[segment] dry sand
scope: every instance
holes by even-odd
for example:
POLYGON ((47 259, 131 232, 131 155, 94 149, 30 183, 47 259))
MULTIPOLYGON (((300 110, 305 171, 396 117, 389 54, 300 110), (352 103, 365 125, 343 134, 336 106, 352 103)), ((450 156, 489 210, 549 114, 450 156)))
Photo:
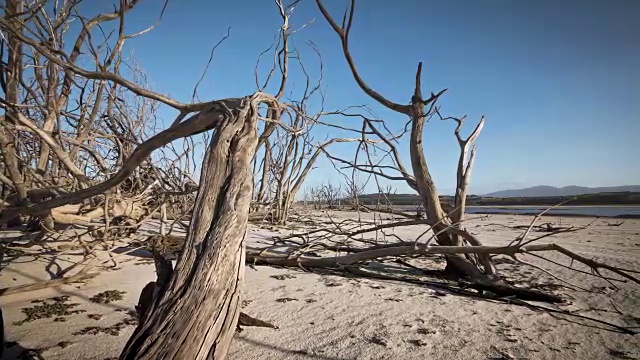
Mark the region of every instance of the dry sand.
MULTIPOLYGON (((259 266, 246 268, 244 311, 253 316, 275 323, 281 329, 247 328, 235 337, 229 359, 494 359, 640 359, 640 336, 620 334, 597 325, 516 306, 454 295, 420 286, 403 283, 311 273, 300 270, 259 266)), ((117 356, 135 327, 130 314, 144 285, 155 278, 153 267, 149 260, 134 254, 119 256, 117 266, 84 283, 0 297, 5 320, 7 343, 4 359, 12 359, 27 349, 35 349, 47 360, 106 359, 117 356), (34 320, 19 325, 15 323, 25 319, 23 309, 38 305, 31 301, 67 295, 59 301, 76 305, 68 311, 82 311, 74 314, 34 320), (106 290, 123 291, 123 299, 107 304, 94 303, 88 299, 106 290)), ((540 289, 557 292, 571 301, 559 308, 640 330, 640 286, 626 283, 617 290, 601 279, 556 267, 546 267, 577 285, 596 292, 574 291, 560 286, 560 282, 533 268, 517 268, 509 262, 500 262, 499 269, 511 280, 538 284, 540 289)), ((628 220, 620 226, 609 226, 612 221, 598 219, 589 228, 578 232, 560 235, 549 240, 567 247, 583 255, 635 270, 640 270, 640 220, 628 220)), ((46 269, 56 254, 12 257, 6 254, 0 276, 0 288, 49 279, 46 269)), ((532 217, 517 215, 491 215, 467 222, 467 227, 488 245, 504 244, 514 238, 519 232, 498 225, 525 225, 532 217)), ((544 219, 564 226, 583 225, 593 220, 588 218, 549 218, 544 219)), ((414 239, 424 230, 420 227, 396 229, 393 233, 406 241, 414 239)), ((259 243, 274 233, 251 227, 249 243, 259 243)), ((57 262, 64 268, 75 260, 78 256, 58 256, 57 262)), ((336 218, 353 218, 355 214, 339 213, 336 218)), ((429 262, 432 268, 443 264, 429 262)), ((25 252, 37 252, 34 247, 25 252)))

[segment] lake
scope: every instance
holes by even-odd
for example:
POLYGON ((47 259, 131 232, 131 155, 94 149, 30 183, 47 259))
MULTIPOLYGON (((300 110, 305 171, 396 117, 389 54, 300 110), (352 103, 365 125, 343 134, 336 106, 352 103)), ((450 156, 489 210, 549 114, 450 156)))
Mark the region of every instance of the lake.
MULTIPOLYGON (((609 217, 619 217, 640 218, 640 206, 560 206, 548 211, 545 215, 568 216, 586 216, 609 217)), ((535 215, 550 207, 538 206, 468 206, 465 213, 474 214, 499 214, 503 213, 512 214, 530 214, 535 215)))
MULTIPOLYGON (((640 206, 627 206, 606 205, 602 206, 560 206, 548 211, 545 215, 566 216, 586 216, 620 218, 640 218, 640 206)), ((518 214, 535 215, 549 208, 549 206, 504 206, 496 205, 494 206, 467 206, 466 213, 471 214, 518 214)), ((395 206, 396 209, 407 212, 415 212, 416 206, 395 206)))

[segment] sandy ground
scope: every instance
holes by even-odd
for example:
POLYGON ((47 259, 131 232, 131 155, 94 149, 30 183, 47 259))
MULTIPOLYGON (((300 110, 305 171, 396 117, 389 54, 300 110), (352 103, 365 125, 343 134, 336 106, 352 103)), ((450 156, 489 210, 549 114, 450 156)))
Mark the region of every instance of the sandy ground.
MULTIPOLYGON (((640 335, 625 335, 593 323, 531 310, 523 307, 449 294, 422 286, 396 282, 311 273, 300 270, 258 266, 246 269, 244 311, 253 316, 275 323, 281 329, 247 328, 235 337, 230 353, 230 359, 478 359, 640 359, 640 335)), ((6 346, 4 359, 13 359, 32 348, 47 360, 108 359, 117 356, 135 327, 131 314, 143 286, 156 277, 149 260, 134 254, 118 256, 118 266, 84 283, 0 297, 5 321, 6 346), (42 304, 33 301, 57 302, 61 315, 24 322, 27 309, 42 304), (95 303, 89 299, 106 290, 121 290, 122 299, 107 304, 95 303)), ((589 291, 576 291, 561 287, 562 283, 532 267, 517 267, 508 261, 499 261, 499 268, 507 278, 518 283, 534 283, 540 289, 559 293, 569 301, 557 307, 640 330, 640 285, 615 282, 619 289, 600 279, 555 266, 545 268, 589 291)), ((598 219, 587 229, 549 239, 582 255, 635 270, 640 270, 640 220, 627 220, 620 226, 609 226, 612 221, 598 219)), ((77 257, 41 253, 36 255, 5 256, 0 275, 0 288, 49 279, 47 267, 54 269, 52 258, 64 269, 77 257)), ((520 232, 500 225, 525 225, 532 217, 517 215, 489 215, 468 221, 467 227, 488 245, 506 244, 520 232)), ((395 235, 405 240, 414 240, 424 229, 418 226, 393 230, 395 235)), ((543 219, 565 226, 583 225, 593 220, 589 218, 550 218, 543 219)), ((249 243, 254 244, 268 238, 272 232, 251 227, 249 243)), ((353 218, 355 214, 341 213, 336 218, 353 218)), ((441 267, 441 263, 425 262, 424 266, 441 267)), ((23 251, 35 253, 38 249, 30 248, 23 251)), ((526 259, 536 264, 543 264, 536 259, 526 259)))

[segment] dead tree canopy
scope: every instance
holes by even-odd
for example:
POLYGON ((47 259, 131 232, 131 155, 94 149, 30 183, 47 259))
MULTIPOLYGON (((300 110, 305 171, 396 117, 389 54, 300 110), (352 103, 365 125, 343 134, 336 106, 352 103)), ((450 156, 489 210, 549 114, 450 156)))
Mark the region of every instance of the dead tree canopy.
POLYGON ((263 92, 271 76, 252 95, 199 103, 183 103, 147 89, 143 81, 126 79, 118 72, 123 58, 120 53, 124 42, 137 36, 125 34, 124 17, 136 5, 138 1, 121 1, 115 11, 80 21, 80 34, 70 55, 61 47, 66 29, 63 25, 76 13, 76 1, 67 1, 57 4, 53 13, 44 10, 39 2, 19 7, 23 2, 13 0, 9 6, 11 15, 0 20, 0 27, 10 40, 11 58, 18 59, 9 66, 12 89, 17 88, 18 71, 27 58, 45 62, 50 71, 47 78, 34 74, 36 87, 23 84, 2 102, 8 120, 1 123, 4 174, 0 180, 14 192, 17 200, 3 205, 0 223, 5 223, 19 215, 48 220, 61 207, 88 202, 93 206, 89 213, 98 212, 103 204, 105 225, 109 224, 109 201, 124 193, 135 197, 158 198, 158 189, 166 190, 166 180, 177 173, 179 181, 169 181, 178 187, 168 193, 194 192, 189 174, 170 167, 160 169, 150 157, 154 151, 169 145, 175 140, 213 131, 205 156, 187 239, 175 269, 160 285, 155 284, 153 300, 141 323, 121 354, 121 359, 151 359, 168 358, 195 359, 224 358, 235 330, 239 315, 245 251, 244 244, 253 184, 251 166, 256 151, 277 127, 292 130, 279 119, 287 108, 303 118, 307 116, 278 100, 284 95, 287 73, 288 52, 286 39, 290 33, 288 22, 292 9, 276 1, 283 23, 280 32, 286 40, 273 51, 285 61, 276 95, 263 92), (122 104, 122 96, 149 101, 153 105, 163 104, 180 112, 168 129, 148 136, 131 137, 131 120, 141 116, 122 104), (105 35, 105 44, 93 44, 97 30, 104 31, 105 22, 116 22, 113 36, 105 35), (41 184, 54 188, 51 196, 29 198, 28 190, 41 184), (114 141, 117 152, 93 152, 98 141, 114 141), (71 111, 66 106, 69 93, 81 94, 78 103, 85 105, 71 111), (84 60, 93 58, 96 71, 83 68, 78 58, 83 54, 89 54, 84 60), (42 31, 24 31, 23 21, 30 21, 42 31), (35 147, 42 156, 32 160, 23 156, 35 147), (73 181, 57 185, 55 178, 72 175, 73 181), (68 147, 79 149, 77 159, 68 156, 68 147), (31 141, 22 148, 16 147, 15 138, 31 141), (29 164, 42 162, 42 171, 32 170, 29 164), (258 134, 258 121, 267 123, 262 133, 258 134), (29 56, 22 57, 21 47, 30 49, 29 56), (33 175, 34 181, 24 186, 27 175, 33 175), (267 105, 266 116, 261 115, 260 105, 267 105), (96 49, 107 49, 111 53, 99 54, 96 49), (62 77, 62 86, 53 84, 62 77))
MULTIPOLYGON (((141 321, 120 355, 121 359, 224 359, 241 315, 241 288, 247 254, 245 240, 253 189, 255 154, 264 146, 265 152, 257 201, 261 202, 270 190, 269 206, 275 206, 276 221, 285 221, 296 194, 318 155, 328 154, 327 145, 337 142, 354 140, 369 157, 369 146, 386 147, 398 176, 385 175, 386 166, 337 158, 328 157, 359 171, 403 181, 420 194, 426 219, 411 219, 402 224, 425 225, 434 235, 424 243, 371 244, 369 249, 348 249, 349 254, 330 257, 311 257, 308 252, 313 246, 344 249, 317 241, 302 242, 292 255, 266 256, 264 248, 247 252, 257 262, 294 266, 356 267, 368 260, 387 256, 440 255, 447 259, 447 270, 475 287, 505 294, 524 293, 501 282, 490 256, 500 253, 514 258, 523 253, 557 251, 598 271, 604 268, 637 283, 634 273, 584 258, 554 244, 530 244, 537 239, 525 240, 532 227, 507 247, 487 247, 463 227, 465 202, 474 156, 473 143, 484 126, 483 118, 468 138, 459 135, 463 118, 444 118, 436 104, 443 91, 424 97, 421 82, 422 63, 418 65, 410 104, 393 102, 369 87, 359 74, 347 44, 356 6, 353 0, 341 26, 336 23, 320 0, 315 1, 321 13, 338 36, 351 73, 359 87, 376 102, 408 118, 411 167, 405 167, 394 142, 400 135, 384 133, 384 122, 364 116, 357 137, 314 142, 304 136, 307 122, 320 124, 318 117, 307 115, 305 102, 314 91, 304 91, 303 101, 283 101, 288 75, 289 59, 294 58, 288 47, 291 8, 275 1, 282 20, 273 65, 280 75, 274 92, 267 91, 273 70, 251 95, 204 102, 183 103, 148 89, 143 76, 127 79, 120 74, 123 43, 139 34, 125 34, 124 17, 139 1, 122 0, 114 12, 87 19, 78 16, 82 26, 70 54, 64 47, 65 25, 79 2, 64 0, 52 15, 42 10, 42 4, 10 0, 5 7, 8 15, 0 20, 0 28, 7 38, 8 63, 3 68, 5 97, 0 104, 6 111, 0 123, 0 143, 3 159, 0 180, 4 187, 0 225, 25 216, 37 219, 48 232, 56 223, 56 210, 75 203, 90 207, 85 213, 75 215, 99 214, 107 228, 116 208, 132 197, 148 209, 164 204, 170 196, 195 192, 195 182, 185 167, 150 160, 151 154, 175 141, 212 131, 204 159, 198 191, 193 203, 191 221, 174 270, 158 257, 158 279, 141 315, 141 321), (422 139, 425 123, 434 116, 457 123, 454 133, 460 147, 454 208, 450 212, 442 206, 424 153, 422 139), (180 113, 169 127, 157 133, 148 129, 152 113, 159 103, 180 113), (108 22, 116 22, 115 43, 94 44, 92 34, 108 22), (95 71, 80 67, 83 52, 94 62, 95 71), (32 74, 21 73, 26 62, 35 69, 32 74), (76 102, 69 101, 71 94, 79 94, 76 102), (259 133, 258 122, 266 123, 259 133), (269 176, 277 182, 268 184, 269 176)), ((348 232, 337 223, 341 236, 349 238, 399 225, 386 224, 348 232)), ((339 202, 339 189, 325 187, 327 203, 339 202)), ((174 151, 174 159, 184 154, 174 151)), ((177 212, 189 210, 176 206, 177 212)))
MULTIPOLYGON (((77 1, 68 0, 49 4, 41 2, 29 3, 18 0, 9 0, 3 8, 6 15, 0 21, 3 37, 0 46, 3 61, 1 65, 3 94, 0 105, 5 112, 0 118, 0 146, 3 160, 0 164, 0 183, 2 190, 3 206, 18 208, 38 204, 47 199, 61 197, 99 183, 111 177, 132 153, 135 147, 149 138, 155 130, 155 117, 158 103, 148 88, 147 79, 134 60, 122 51, 125 42, 137 36, 126 34, 120 25, 128 12, 134 8, 138 1, 124 2, 114 11, 86 19, 78 16, 77 1), (98 71, 84 70, 78 64, 92 63, 98 71), (131 81, 120 77, 121 72, 130 73, 131 81), (110 27, 115 32, 108 34, 110 27)), ((157 152, 154 161, 147 161, 107 194, 81 199, 81 206, 63 209, 49 208, 36 212, 3 211, 0 221, 16 227, 30 222, 51 231, 56 225, 67 225, 80 221, 87 223, 118 217, 130 217, 136 223, 166 200, 175 205, 175 198, 184 195, 183 203, 193 191, 195 182, 189 175, 189 157, 169 144, 157 152)))

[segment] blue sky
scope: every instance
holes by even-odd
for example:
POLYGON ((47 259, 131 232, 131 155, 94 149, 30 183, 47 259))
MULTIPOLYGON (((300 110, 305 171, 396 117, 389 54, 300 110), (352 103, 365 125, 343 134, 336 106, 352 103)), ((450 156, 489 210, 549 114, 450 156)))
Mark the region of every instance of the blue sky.
MULTIPOLYGON (((465 129, 468 134, 482 114, 488 118, 485 128, 477 142, 478 149, 471 190, 475 193, 543 184, 554 185, 608 186, 640 183, 640 169, 638 165, 640 124, 640 1, 546 0, 427 1, 423 0, 360 0, 356 6, 356 14, 351 36, 351 50, 363 78, 376 90, 395 102, 408 103, 412 93, 413 79, 418 61, 423 61, 423 92, 449 89, 441 103, 444 114, 458 116, 469 115, 465 129)), ((153 31, 130 41, 127 45, 149 76, 154 90, 188 101, 209 57, 210 49, 231 27, 230 36, 215 52, 212 66, 198 91, 202 100, 248 95, 255 91, 254 68, 258 54, 269 46, 280 25, 277 9, 272 1, 258 0, 213 1, 197 0, 174 1, 169 3, 165 16, 153 31)), ((305 43, 311 39, 322 53, 327 111, 365 103, 393 126, 403 125, 406 119, 385 109, 365 96, 350 75, 336 36, 322 17, 312 0, 302 0, 293 13, 292 28, 316 20, 293 37, 313 77, 318 74, 316 57, 305 43)), ((453 135, 454 123, 431 121, 425 131, 425 151, 432 173, 441 192, 450 193, 455 185, 455 166, 458 148, 453 135)), ((147 0, 143 2, 127 16, 126 30, 131 34, 145 28, 157 20, 163 2, 147 0)), ((323 159, 310 179, 310 185, 336 176, 329 162, 323 159)), ((340 18, 348 1, 325 1, 335 17, 340 18)), ((332 151, 336 155, 348 155, 352 146, 335 146, 332 151)), ((160 114, 168 123, 172 120, 173 111, 164 109, 160 114)), ((300 89, 302 78, 293 73, 294 89, 300 89)), ((397 192, 410 192, 405 184, 396 181, 397 192)), ((399 147, 407 154, 407 142, 402 142, 399 147)))

